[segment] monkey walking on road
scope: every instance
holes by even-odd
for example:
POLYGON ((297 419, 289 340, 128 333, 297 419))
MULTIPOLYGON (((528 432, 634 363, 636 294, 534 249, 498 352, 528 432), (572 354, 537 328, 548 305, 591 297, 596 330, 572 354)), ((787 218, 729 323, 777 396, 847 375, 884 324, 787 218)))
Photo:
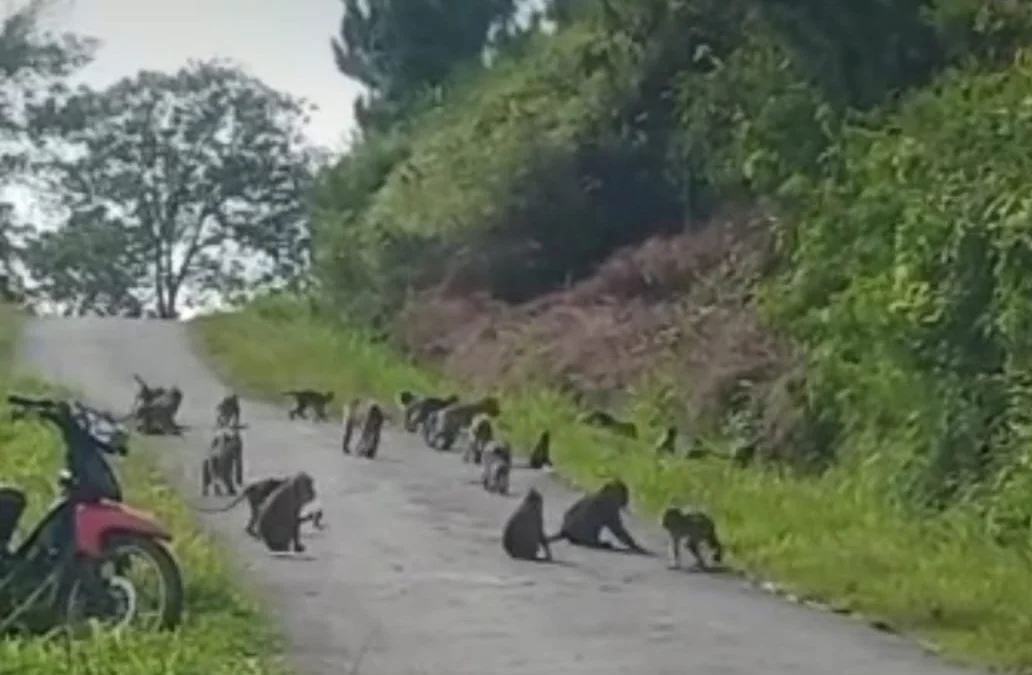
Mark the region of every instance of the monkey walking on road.
POLYGON ((597 492, 583 496, 569 508, 564 515, 560 532, 547 538, 551 542, 565 539, 572 544, 601 549, 613 549, 613 545, 600 538, 603 529, 607 529, 629 550, 646 555, 651 555, 650 551, 639 545, 625 528, 620 513, 629 504, 629 490, 623 480, 615 479, 605 484, 597 492))
MULTIPOLYGON (((194 507, 199 511, 206 513, 222 513, 230 510, 246 499, 250 508, 250 514, 245 530, 251 537, 259 537, 255 528, 258 514, 263 503, 276 489, 286 483, 287 479, 279 477, 270 477, 249 483, 244 489, 242 493, 227 504, 219 508, 212 508, 194 507)), ((320 530, 324 529, 323 520, 323 513, 321 509, 317 509, 302 518, 306 520, 310 520, 315 528, 320 530)))
POLYGON ((698 509, 692 508, 681 509, 670 507, 665 510, 659 522, 670 538, 671 568, 681 568, 680 545, 683 540, 695 559, 698 568, 705 570, 711 567, 701 554, 700 545, 706 545, 711 552, 713 565, 722 564, 723 548, 717 534, 715 522, 708 514, 698 509))
POLYGON ((294 406, 287 412, 290 420, 298 418, 307 419, 307 411, 312 409, 315 419, 322 421, 327 420, 326 407, 334 399, 334 391, 322 392, 310 389, 285 391, 282 395, 294 398, 294 406))

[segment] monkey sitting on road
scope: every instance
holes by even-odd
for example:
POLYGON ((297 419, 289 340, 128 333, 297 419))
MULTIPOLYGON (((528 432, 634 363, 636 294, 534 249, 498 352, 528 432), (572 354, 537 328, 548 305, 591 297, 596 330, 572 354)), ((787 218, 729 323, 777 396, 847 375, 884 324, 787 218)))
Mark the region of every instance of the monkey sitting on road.
POLYGON ((530 455, 528 464, 529 468, 536 470, 552 466, 550 455, 550 432, 546 430, 541 433, 537 442, 530 455))
POLYGON ((216 426, 239 426, 241 412, 238 394, 232 393, 225 397, 217 404, 215 409, 216 415, 216 426))
POLYGON ((670 426, 665 431, 655 445, 655 451, 657 455, 674 455, 676 450, 677 428, 674 426, 670 426))
POLYGON ((445 397, 426 397, 418 396, 406 391, 399 394, 399 402, 403 398, 409 402, 403 404, 403 424, 406 431, 413 433, 425 425, 429 417, 442 408, 457 403, 460 398, 455 394, 445 397))
POLYGON ((714 564, 718 565, 722 562, 723 548, 718 538, 714 521, 709 515, 698 509, 681 509, 670 507, 665 510, 659 522, 670 538, 671 568, 681 568, 680 544, 683 540, 695 559, 697 567, 704 570, 709 568, 700 551, 700 545, 704 544, 710 549, 714 564))
POLYGON ((543 550, 545 561, 552 561, 552 554, 544 530, 543 501, 541 494, 534 488, 530 488, 520 505, 510 517, 504 528, 502 541, 504 550, 513 558, 521 560, 537 561, 539 549, 543 550))
POLYGON ((469 437, 466 450, 463 455, 463 462, 467 463, 471 461, 476 464, 481 463, 485 447, 489 443, 494 440, 494 435, 493 428, 490 417, 482 414, 475 417, 469 429, 469 437))
POLYGON ((496 418, 500 413, 500 406, 498 401, 495 397, 489 396, 474 402, 462 404, 455 403, 437 411, 424 423, 424 438, 430 447, 440 450, 450 450, 460 432, 470 426, 474 417, 481 414, 496 418))
POLYGON ((487 492, 504 495, 508 494, 512 460, 511 448, 507 442, 493 441, 485 448, 483 460, 482 485, 487 492))
POLYGON ((307 411, 312 410, 316 420, 326 421, 326 406, 334 399, 334 392, 330 391, 324 392, 308 389, 294 390, 283 392, 283 395, 294 398, 294 406, 287 412, 290 420, 298 418, 307 419, 307 411))
POLYGON ((174 419, 183 399, 183 393, 176 385, 168 389, 151 389, 149 394, 141 398, 133 413, 137 423, 137 429, 142 433, 150 435, 181 434, 181 429, 174 419))
POLYGON ((359 398, 354 398, 345 406, 343 418, 343 424, 342 451, 346 454, 350 454, 351 450, 351 442, 355 429, 358 425, 361 401, 359 398))
POLYGON ((275 488, 262 504, 256 519, 257 532, 271 552, 283 552, 292 547, 295 552, 303 553, 305 549, 300 540, 300 526, 308 517, 301 515, 305 506, 315 500, 317 495, 312 477, 307 472, 300 472, 290 477, 281 485, 275 488))
POLYGON ((356 451, 357 456, 372 459, 376 458, 380 442, 385 417, 382 408, 375 402, 371 402, 366 409, 356 451))
MULTIPOLYGON (((250 514, 245 530, 251 537, 257 537, 258 533, 254 530, 257 520, 257 516, 263 503, 275 489, 281 486, 286 482, 286 478, 270 477, 249 483, 243 490, 241 494, 223 507, 213 509, 209 508, 197 507, 199 511, 206 513, 220 513, 228 511, 245 499, 247 500, 250 508, 250 514)), ((323 513, 320 508, 303 517, 302 520, 311 522, 316 529, 323 529, 323 513)))
POLYGON ((600 539, 603 528, 607 529, 625 546, 632 551, 643 554, 652 555, 649 551, 638 544, 623 525, 620 513, 629 504, 629 490, 623 480, 615 479, 605 484, 596 492, 582 497, 569 508, 563 516, 562 527, 558 533, 548 538, 550 542, 564 539, 573 544, 594 548, 613 549, 613 545, 600 539))
POLYGON ((237 429, 224 427, 218 430, 212 440, 209 451, 202 464, 202 496, 208 496, 209 488, 213 486, 216 495, 221 495, 222 491, 220 485, 225 487, 229 495, 236 495, 236 484, 243 484, 242 454, 243 444, 241 436, 237 429))

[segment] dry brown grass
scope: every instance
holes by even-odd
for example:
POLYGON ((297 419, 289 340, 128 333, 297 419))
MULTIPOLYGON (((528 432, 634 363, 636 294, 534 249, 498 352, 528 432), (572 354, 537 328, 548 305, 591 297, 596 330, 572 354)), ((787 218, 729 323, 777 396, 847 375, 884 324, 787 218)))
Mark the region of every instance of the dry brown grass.
POLYGON ((769 383, 786 370, 787 351, 763 324, 752 303, 752 289, 769 265, 772 248, 771 220, 755 210, 743 210, 715 219, 700 230, 654 238, 615 253, 585 280, 522 305, 506 305, 480 293, 435 290, 421 294, 399 317, 399 333, 405 347, 420 360, 432 362, 458 380, 489 387, 492 383, 544 379, 579 397, 605 402, 657 369, 673 377, 679 417, 698 422, 723 411, 742 382, 769 383))

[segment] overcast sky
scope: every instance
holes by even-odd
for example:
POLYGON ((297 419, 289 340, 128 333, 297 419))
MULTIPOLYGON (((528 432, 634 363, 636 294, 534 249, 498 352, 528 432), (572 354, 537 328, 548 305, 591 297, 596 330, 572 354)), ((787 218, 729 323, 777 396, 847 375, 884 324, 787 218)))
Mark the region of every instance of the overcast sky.
POLYGON ((62 0, 48 14, 47 25, 102 39, 103 43, 95 62, 82 72, 82 79, 93 85, 103 85, 141 69, 175 70, 191 58, 227 57, 236 60, 256 76, 274 87, 305 98, 319 107, 308 130, 314 142, 339 151, 352 124, 352 101, 360 89, 335 69, 328 40, 336 33, 344 10, 340 0, 62 0))

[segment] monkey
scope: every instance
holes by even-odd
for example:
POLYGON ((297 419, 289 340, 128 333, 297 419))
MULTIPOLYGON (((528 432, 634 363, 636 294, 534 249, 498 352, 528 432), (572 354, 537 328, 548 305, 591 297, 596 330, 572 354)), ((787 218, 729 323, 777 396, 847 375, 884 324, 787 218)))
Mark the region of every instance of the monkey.
POLYGON ((155 398, 165 392, 165 389, 161 387, 151 387, 137 374, 133 374, 133 378, 137 383, 139 387, 134 401, 133 410, 134 412, 141 406, 149 404, 155 398))
POLYGON ((603 528, 608 529, 628 550, 647 555, 652 555, 649 551, 638 544, 626 529, 619 514, 629 504, 629 489, 622 480, 614 479, 603 485, 600 489, 577 500, 564 514, 560 531, 556 534, 548 537, 549 542, 565 539, 572 544, 610 550, 614 548, 611 543, 602 541, 600 537, 603 528))
POLYGON ((396 397, 396 401, 401 411, 404 425, 407 431, 413 431, 408 428, 408 420, 406 416, 409 408, 416 399, 417 397, 414 393, 408 390, 400 390, 396 397))
POLYGON ((713 563, 717 565, 721 564, 723 556, 723 547, 718 538, 714 521, 709 515, 698 509, 691 508, 681 509, 669 507, 664 512, 659 522, 670 538, 671 568, 681 568, 680 544, 683 540, 695 559, 697 567, 704 570, 710 568, 701 554, 699 546, 704 543, 711 551, 713 563))
POLYGON ((361 402, 359 398, 354 398, 345 406, 343 418, 343 426, 342 449, 345 454, 350 454, 351 450, 350 446, 354 431, 358 423, 359 413, 361 402))
POLYGON ((638 437, 637 428, 632 422, 619 420, 611 414, 607 412, 599 410, 594 410, 580 417, 581 423, 593 426, 604 428, 631 439, 635 439, 638 437))
POLYGON ((493 441, 485 448, 483 461, 482 484, 486 491, 503 495, 508 494, 512 460, 512 455, 510 445, 503 441, 493 441))
POLYGON ((500 414, 500 406, 496 397, 488 396, 474 402, 462 404, 454 403, 438 410, 424 423, 424 438, 430 447, 440 450, 450 450, 460 432, 470 426, 474 417, 480 414, 496 417, 500 414))
POLYGON ((550 457, 550 432, 546 430, 541 433, 537 442, 530 455, 528 464, 530 468, 535 470, 543 468, 547 466, 551 468, 552 464, 550 457))
POLYGON ((239 426, 241 412, 238 394, 230 393, 221 400, 216 406, 216 426, 239 426))
POLYGON ((469 429, 469 437, 466 450, 463 455, 463 462, 467 463, 471 461, 475 464, 481 464, 485 446, 494 439, 494 433, 492 424, 490 418, 486 415, 481 414, 475 417, 469 429))
MULTIPOLYGON (((422 397, 406 392, 401 392, 406 395, 408 403, 404 403, 403 424, 406 431, 414 433, 424 426, 428 418, 439 409, 459 402, 459 397, 453 394, 443 398, 435 397, 422 397)), ((399 394, 399 402, 401 399, 401 394, 399 394)))
MULTIPOLYGON (((274 477, 268 477, 251 483, 244 487, 242 493, 227 504, 222 507, 213 509, 197 507, 199 511, 206 513, 220 513, 228 511, 236 506, 246 498, 250 508, 250 515, 244 531, 252 537, 259 537, 254 528, 257 521, 257 516, 263 503, 275 489, 281 486, 286 482, 286 478, 274 477)), ((310 514, 306 514, 301 520, 310 521, 316 529, 324 530, 323 519, 323 513, 321 509, 317 509, 310 514)))
POLYGON ((330 391, 322 392, 310 389, 286 391, 282 394, 294 398, 294 406, 288 412, 289 419, 293 420, 299 417, 307 420, 307 411, 311 408, 317 420, 323 421, 327 419, 325 407, 334 399, 334 392, 330 391))
POLYGON ((539 549, 543 550, 545 561, 552 561, 551 551, 544 530, 543 499, 538 490, 532 487, 527 492, 521 504, 511 516, 504 527, 502 539, 503 547, 510 557, 520 560, 537 561, 539 549))
POLYGON ((374 459, 378 451, 383 426, 385 417, 382 408, 375 402, 371 402, 366 410, 356 450, 356 455, 370 459, 374 459))
POLYGON ((229 495, 236 495, 236 484, 243 484, 242 454, 243 444, 242 439, 237 429, 221 427, 212 440, 209 452, 202 464, 202 496, 208 496, 209 488, 213 486, 216 494, 221 494, 220 484, 225 487, 229 495))
POLYGON ((655 446, 655 451, 657 455, 674 455, 676 450, 677 428, 674 426, 669 426, 657 442, 655 446))
POLYGON ((270 551, 277 552, 286 552, 291 546, 295 552, 302 553, 305 549, 300 540, 300 527, 306 518, 302 516, 303 508, 317 497, 313 479, 307 472, 300 472, 286 479, 284 483, 274 489, 262 504, 256 518, 256 525, 258 533, 270 551))
POLYGON ((159 393, 140 405, 135 412, 139 432, 147 434, 181 434, 181 428, 175 421, 175 416, 183 400, 183 393, 176 385, 168 389, 162 389, 159 393))

